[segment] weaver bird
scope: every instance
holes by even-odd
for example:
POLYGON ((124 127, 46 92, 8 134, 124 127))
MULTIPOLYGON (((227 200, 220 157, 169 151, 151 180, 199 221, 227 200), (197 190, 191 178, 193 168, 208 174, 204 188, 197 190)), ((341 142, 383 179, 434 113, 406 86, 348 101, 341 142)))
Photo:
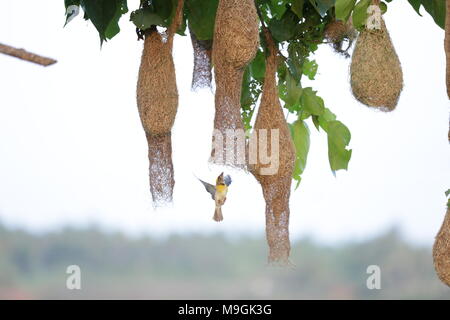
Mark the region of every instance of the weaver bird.
POLYGON ((224 176, 223 172, 217 177, 215 186, 199 179, 204 186, 207 192, 211 194, 212 198, 215 202, 215 209, 213 219, 218 222, 222 221, 223 217, 221 207, 225 203, 228 187, 231 183, 231 177, 228 175, 224 176))

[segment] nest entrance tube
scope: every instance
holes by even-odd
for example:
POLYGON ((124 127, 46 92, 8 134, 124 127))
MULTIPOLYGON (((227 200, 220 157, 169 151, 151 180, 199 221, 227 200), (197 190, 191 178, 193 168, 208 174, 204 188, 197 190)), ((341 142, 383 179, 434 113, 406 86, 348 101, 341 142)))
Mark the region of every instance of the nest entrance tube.
POLYGON ((270 55, 266 59, 266 70, 261 101, 249 145, 248 152, 248 167, 250 171, 261 185, 266 203, 265 213, 266 217, 266 233, 269 249, 268 262, 287 266, 290 252, 289 227, 289 201, 292 177, 296 156, 295 149, 287 123, 279 100, 276 79, 278 52, 277 48, 269 32, 264 27, 264 32, 270 55), (263 163, 261 154, 271 155, 271 163, 263 163), (261 139, 261 135, 267 134, 268 139, 261 139), (251 154, 256 151, 257 157, 251 154), (256 147, 250 145, 256 142, 256 147))
POLYGON ((184 0, 179 0, 174 19, 168 30, 167 39, 154 28, 146 31, 144 45, 138 77, 137 92, 137 102, 140 118, 148 141, 149 173, 150 189, 154 205, 158 206, 172 201, 174 182, 174 177, 172 159, 171 130, 175 120, 178 106, 178 93, 176 83, 175 69, 172 55, 173 37, 181 22, 184 0))
POLYGON ((239 143, 245 135, 243 123, 241 117, 241 106, 240 102, 243 76, 245 66, 252 61, 256 54, 259 43, 259 22, 254 0, 219 0, 215 24, 213 44, 213 60, 216 85, 213 148, 211 155, 211 161, 217 164, 223 164, 238 167, 245 167, 245 143, 239 143))
POLYGON ((191 88, 195 91, 195 90, 203 88, 211 88, 212 74, 211 58, 212 52, 212 40, 198 40, 193 31, 189 30, 194 53, 194 65, 191 88))
POLYGON ((160 135, 156 135, 146 134, 148 145, 149 168, 150 188, 153 200, 156 207, 172 201, 172 191, 175 184, 172 160, 171 132, 160 135))
POLYGON ((360 33, 357 39, 351 62, 350 72, 352 93, 357 100, 366 105, 386 112, 394 110, 398 102, 403 86, 403 75, 400 62, 389 35, 388 31, 382 18, 380 17, 381 28, 378 30, 369 30, 365 28, 360 33))
POLYGON ((287 177, 278 182, 278 181, 273 184, 265 183, 263 187, 263 192, 266 203, 265 215, 266 217, 266 236, 269 248, 268 262, 273 263, 284 265, 288 264, 290 251, 289 226, 289 201, 290 193, 291 177, 287 177))

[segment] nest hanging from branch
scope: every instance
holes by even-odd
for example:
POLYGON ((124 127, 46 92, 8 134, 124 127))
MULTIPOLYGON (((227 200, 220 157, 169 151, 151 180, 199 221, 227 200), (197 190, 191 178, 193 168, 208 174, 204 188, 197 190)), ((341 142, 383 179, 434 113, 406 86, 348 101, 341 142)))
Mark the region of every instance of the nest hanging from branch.
POLYGON ((239 167, 245 166, 245 145, 244 128, 241 116, 241 107, 240 103, 243 75, 245 67, 255 57, 259 43, 259 22, 254 0, 219 0, 215 23, 213 46, 213 61, 216 85, 215 102, 215 116, 214 123, 215 133, 213 139, 212 161, 218 164, 224 164, 239 167), (231 137, 231 139, 226 138, 229 133, 241 135, 242 139, 231 137), (218 132, 221 136, 220 141, 216 140, 218 132))
POLYGON ((294 146, 288 125, 285 119, 279 99, 276 81, 278 50, 268 30, 264 27, 264 33, 269 53, 266 59, 266 69, 261 101, 249 145, 248 156, 249 161, 248 168, 261 185, 266 203, 266 233, 269 249, 268 261, 272 263, 287 264, 290 252, 289 227, 289 202, 292 176, 294 168, 296 155, 294 146), (261 161, 263 155, 270 155, 272 162, 268 164, 261 161), (261 140, 261 134, 267 134, 267 140, 261 140))
POLYGON ((137 88, 137 103, 140 117, 148 142, 150 169, 149 168, 150 185, 153 201, 156 206, 172 201, 173 188, 175 182, 173 173, 171 139, 171 130, 176 116, 178 104, 178 95, 175 71, 172 54, 173 42, 174 35, 181 23, 184 0, 178 0, 175 16, 171 25, 168 29, 167 39, 154 28, 146 31, 144 45, 139 72, 137 88))
POLYGON ((377 108, 382 111, 390 111, 394 110, 398 102, 399 97, 403 87, 403 75, 400 62, 397 55, 384 22, 380 16, 381 22, 381 28, 378 30, 368 30, 366 27, 359 35, 355 47, 352 58, 350 70, 351 76, 351 86, 354 97, 362 103, 370 107, 377 108))

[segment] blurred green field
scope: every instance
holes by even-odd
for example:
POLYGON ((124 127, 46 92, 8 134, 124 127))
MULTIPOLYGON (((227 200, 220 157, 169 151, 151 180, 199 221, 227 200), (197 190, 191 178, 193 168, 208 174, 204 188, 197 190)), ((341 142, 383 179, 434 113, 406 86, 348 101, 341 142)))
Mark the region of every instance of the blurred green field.
POLYGON ((82 230, 66 229, 62 231, 40 235, 0 227, 0 299, 210 299, 450 299, 450 289, 439 281, 434 272, 430 248, 413 246, 402 239, 398 232, 392 230, 376 238, 362 242, 341 244, 337 246, 323 246, 305 238, 292 244, 292 268, 271 267, 266 264, 266 245, 264 236, 251 238, 240 237, 231 239, 222 235, 203 236, 199 235, 174 236, 161 240, 146 238, 128 238, 121 234, 103 233, 94 228, 82 230), (74 264, 79 265, 82 273, 82 290, 66 290, 66 267, 74 264), (370 265, 378 265, 381 269, 381 290, 369 290, 366 286, 366 268, 370 265))

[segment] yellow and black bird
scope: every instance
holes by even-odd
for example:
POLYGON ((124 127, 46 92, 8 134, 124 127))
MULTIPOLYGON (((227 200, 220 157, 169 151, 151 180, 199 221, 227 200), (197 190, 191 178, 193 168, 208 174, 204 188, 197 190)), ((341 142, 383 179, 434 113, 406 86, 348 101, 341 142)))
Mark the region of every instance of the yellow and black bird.
POLYGON ((219 222, 223 220, 223 217, 221 207, 225 203, 227 194, 228 188, 232 181, 229 175, 224 176, 223 172, 217 177, 215 186, 199 179, 204 186, 207 192, 211 194, 213 200, 215 200, 215 210, 213 220, 219 222))

